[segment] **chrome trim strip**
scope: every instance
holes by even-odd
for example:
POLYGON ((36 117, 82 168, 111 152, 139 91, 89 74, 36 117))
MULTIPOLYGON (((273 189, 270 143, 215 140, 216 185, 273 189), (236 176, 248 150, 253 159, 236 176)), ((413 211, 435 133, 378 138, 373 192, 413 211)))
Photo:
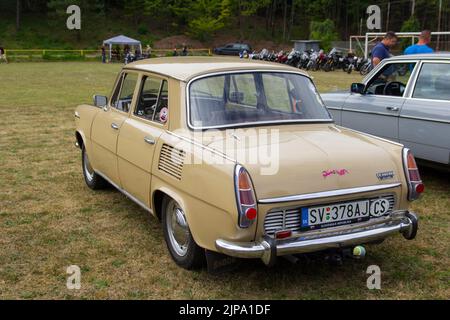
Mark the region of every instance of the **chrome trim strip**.
POLYGON ((356 130, 346 127, 339 126, 343 129, 351 131, 357 133, 361 135, 370 137, 382 141, 396 145, 400 147, 403 147, 403 144, 387 139, 377 136, 356 130))
POLYGON ((278 126, 286 124, 319 123, 332 123, 335 121, 331 119, 309 119, 307 120, 284 120, 270 121, 244 122, 236 123, 228 125, 211 126, 197 127, 192 126, 190 123, 188 124, 190 129, 195 130, 221 129, 231 128, 250 127, 263 125, 278 126))
POLYGON ((145 210, 152 214, 153 214, 153 210, 149 208, 142 202, 120 187, 109 179, 106 175, 102 173, 97 170, 95 170, 95 173, 99 174, 100 176, 122 193, 127 197, 140 206, 145 210))
MULTIPOLYGON (((188 127, 192 130, 222 129, 227 128, 233 128, 245 126, 271 125, 276 126, 285 124, 300 123, 334 123, 334 120, 329 113, 330 119, 313 119, 295 120, 273 121, 264 121, 244 123, 238 123, 227 125, 197 127, 192 125, 190 119, 190 87, 193 82, 200 79, 219 75, 247 73, 251 72, 258 73, 267 73, 265 72, 294 74, 308 78, 315 85, 311 77, 301 71, 292 71, 273 68, 269 68, 265 69, 242 69, 204 74, 191 78, 186 85, 185 100, 186 119, 188 127)), ((316 92, 319 97, 321 96, 316 87, 316 92)), ((322 102, 323 107, 326 109, 326 105, 322 102)))
MULTIPOLYGON (((393 113, 375 112, 368 111, 356 109, 342 108, 342 111, 353 112, 359 113, 370 114, 386 116, 395 117, 399 117, 399 111, 401 110, 395 111, 393 111, 393 113)), ((403 97, 402 99, 404 99, 403 97)))
POLYGON ((415 89, 417 82, 418 77, 422 69, 423 63, 422 61, 418 61, 417 65, 416 66, 411 74, 411 76, 409 80, 410 81, 410 85, 406 88, 405 89, 405 94, 406 92, 405 98, 409 99, 410 98, 411 98, 415 90, 415 89))
POLYGON ((308 200, 322 198, 338 196, 354 194, 375 191, 388 189, 400 186, 402 183, 391 183, 393 184, 388 184, 368 186, 363 187, 349 188, 318 192, 314 193, 303 194, 271 198, 259 199, 258 203, 262 204, 266 204, 287 202, 308 200))
MULTIPOLYGON (((440 120, 428 118, 423 117, 425 118, 410 116, 400 115, 400 118, 409 119, 425 121, 434 122, 439 123, 450 124, 450 120, 440 120)), ((435 101, 434 99, 433 101, 435 101)))

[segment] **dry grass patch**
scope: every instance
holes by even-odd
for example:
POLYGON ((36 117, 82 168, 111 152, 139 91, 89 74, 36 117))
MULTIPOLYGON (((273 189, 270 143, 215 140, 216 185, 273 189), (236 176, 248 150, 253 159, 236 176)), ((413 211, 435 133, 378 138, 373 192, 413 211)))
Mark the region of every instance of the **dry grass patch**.
MULTIPOLYGON (((245 299, 268 298, 282 299, 411 298, 450 298, 449 285, 449 248, 450 184, 448 175, 432 170, 424 170, 424 178, 427 188, 425 196, 413 205, 413 209, 421 213, 421 224, 418 239, 408 242, 399 237, 389 239, 379 246, 369 246, 367 259, 362 261, 348 261, 343 267, 332 267, 320 261, 307 262, 294 266, 282 260, 274 269, 267 269, 258 261, 245 261, 237 271, 213 277, 204 270, 190 272, 178 268, 169 257, 158 222, 121 194, 112 189, 94 192, 85 186, 81 172, 80 152, 73 146, 74 138, 73 110, 77 104, 90 101, 93 93, 109 94, 120 66, 91 63, 24 63, 20 64, 0 65, 1 83, 0 92, 0 297, 29 299, 56 298, 179 299, 241 298, 245 299), (378 264, 382 270, 382 291, 367 291, 365 270, 369 264, 378 264), (77 291, 66 290, 66 267, 72 264, 80 265, 82 272, 82 289, 77 291)), ((317 72, 312 74, 321 91, 348 87, 351 82, 359 81, 362 77, 337 71, 330 73, 317 72)))

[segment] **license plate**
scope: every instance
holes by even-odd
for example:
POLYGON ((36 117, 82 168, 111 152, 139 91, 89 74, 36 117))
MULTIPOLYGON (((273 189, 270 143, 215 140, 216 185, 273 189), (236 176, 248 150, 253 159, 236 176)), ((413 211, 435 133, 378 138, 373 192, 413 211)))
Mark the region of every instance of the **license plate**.
POLYGON ((318 206, 303 208, 301 210, 302 218, 302 222, 301 226, 303 230, 316 229, 338 226, 369 220, 372 217, 379 217, 385 215, 390 210, 390 204, 388 200, 383 198, 377 198, 379 199, 367 200, 363 200, 333 204, 324 206, 318 206))

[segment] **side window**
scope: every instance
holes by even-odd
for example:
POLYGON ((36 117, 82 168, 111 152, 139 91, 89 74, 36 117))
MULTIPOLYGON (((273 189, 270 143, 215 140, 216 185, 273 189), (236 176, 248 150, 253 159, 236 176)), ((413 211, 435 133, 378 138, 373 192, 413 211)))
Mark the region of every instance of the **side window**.
POLYGON ((168 119, 168 85, 167 81, 147 76, 144 76, 142 80, 142 84, 136 109, 134 113, 138 116, 146 119, 160 123, 166 123, 168 119))
POLYGON ((416 63, 392 63, 386 65, 372 78, 368 84, 366 91, 367 94, 371 94, 391 96, 396 96, 401 97, 403 95, 416 63))
POLYGON ((257 92, 254 78, 253 74, 239 74, 237 75, 232 75, 230 81, 230 90, 228 99, 231 103, 236 104, 254 107, 258 106, 257 105, 257 92))
POLYGON ((129 112, 135 89, 137 81, 137 74, 133 73, 123 73, 120 78, 111 101, 111 106, 121 111, 125 112, 129 112))
POLYGON ((413 98, 418 98, 438 100, 450 100, 450 63, 424 63, 419 74, 413 94, 413 98))
POLYGON ((263 74, 262 78, 266 96, 267 102, 267 106, 271 109, 279 111, 292 112, 290 97, 291 93, 295 91, 286 78, 287 77, 273 75, 269 74, 263 74))
POLYGON ((158 99, 158 97, 161 85, 161 80, 159 79, 146 76, 142 77, 141 89, 135 112, 135 115, 142 117, 149 120, 153 120, 153 115, 155 111, 158 99))

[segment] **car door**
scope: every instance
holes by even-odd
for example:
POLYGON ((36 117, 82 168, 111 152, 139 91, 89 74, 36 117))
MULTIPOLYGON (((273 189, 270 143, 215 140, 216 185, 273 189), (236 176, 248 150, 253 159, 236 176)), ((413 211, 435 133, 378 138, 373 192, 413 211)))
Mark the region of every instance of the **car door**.
POLYGON ((93 143, 93 165, 99 173, 105 176, 113 183, 120 187, 117 163, 117 142, 119 133, 122 125, 128 117, 129 111, 134 99, 138 73, 130 72, 122 72, 119 77, 109 103, 95 118, 92 125, 91 136, 93 143))
POLYGON ((117 146, 118 164, 118 168, 121 184, 124 190, 130 194, 137 200, 146 207, 151 208, 150 198, 151 170, 157 141, 168 125, 168 80, 154 75, 142 74, 139 87, 139 91, 137 101, 128 119, 126 119, 121 128, 117 146))
POLYGON ((399 130, 400 142, 412 149, 416 157, 423 159, 446 164, 450 164, 450 61, 424 61, 420 67, 420 71, 417 77, 413 90, 411 90, 411 97, 407 99, 401 111, 399 123, 399 130))
POLYGON ((395 141, 399 141, 398 128, 398 121, 401 109, 405 101, 404 95, 406 91, 412 73, 417 63, 415 61, 405 62, 390 62, 385 64, 366 84, 366 88, 363 94, 354 93, 347 98, 342 109, 341 116, 341 122, 343 126, 378 136, 395 141))

